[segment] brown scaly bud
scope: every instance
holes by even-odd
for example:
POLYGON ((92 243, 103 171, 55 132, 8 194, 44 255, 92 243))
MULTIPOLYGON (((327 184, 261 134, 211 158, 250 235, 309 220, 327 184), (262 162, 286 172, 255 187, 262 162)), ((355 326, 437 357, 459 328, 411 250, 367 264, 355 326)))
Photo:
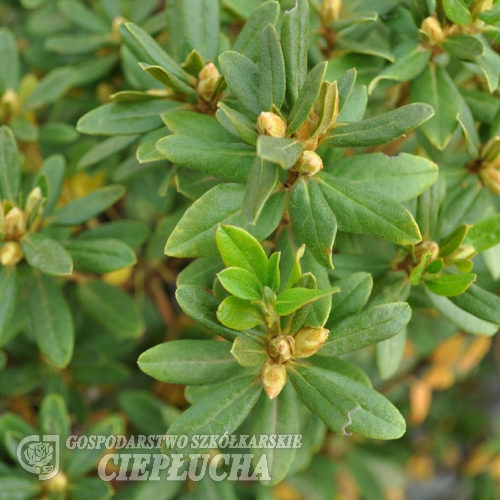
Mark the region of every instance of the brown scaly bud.
POLYGON ((197 91, 201 98, 207 102, 210 102, 214 90, 217 82, 220 76, 220 74, 216 66, 212 63, 208 63, 200 72, 198 76, 197 91))
POLYGON ((322 24, 326 26, 330 25, 333 22, 338 21, 341 17, 343 6, 342 0, 323 0, 319 11, 322 24))
POLYGON ((438 257, 439 253, 439 248, 438 244, 433 241, 424 241, 420 243, 415 247, 415 255, 417 262, 421 261, 424 254, 431 253, 432 255, 430 261, 434 260, 438 257))
POLYGON ((286 369, 284 365, 276 363, 269 359, 264 363, 261 375, 261 381, 267 395, 270 399, 274 399, 279 395, 286 383, 286 369))
POLYGON ((329 330, 322 328, 304 328, 295 333, 295 344, 296 348, 295 353, 295 358, 306 358, 315 354, 322 346, 328 338, 329 330))
POLYGON ((445 38, 441 25, 439 21, 436 17, 431 16, 424 19, 421 25, 421 31, 429 38, 430 42, 434 45, 439 45, 445 38))
POLYGON ((259 116, 257 122, 257 128, 259 135, 267 135, 272 137, 276 137, 283 138, 286 136, 287 126, 285 121, 281 117, 274 113, 270 112, 262 112, 259 116))
POLYGON ((12 239, 16 240, 22 237, 26 233, 26 229, 27 219, 26 215, 23 211, 16 207, 14 207, 6 214, 4 222, 5 238, 9 240, 12 239))
POLYGON ((488 167, 486 168, 482 168, 479 170, 479 174, 482 181, 486 188, 493 193, 500 195, 500 171, 492 167, 488 167))
POLYGON ((300 175, 313 176, 323 169, 323 163, 321 157, 316 153, 312 151, 304 151, 295 166, 300 175))
POLYGON ((296 139, 303 143, 306 150, 314 151, 318 145, 319 135, 315 133, 318 126, 318 123, 320 118, 319 114, 316 110, 312 110, 307 119, 299 128, 295 133, 294 136, 296 139))
POLYGON ((278 335, 270 340, 268 344, 268 353, 274 362, 282 364, 285 363, 294 357, 295 347, 295 342, 294 338, 288 335, 278 335))
POLYGON ((14 266, 23 259, 24 255, 21 248, 20 243, 12 241, 8 241, 0 247, 0 263, 4 266, 9 267, 14 266))

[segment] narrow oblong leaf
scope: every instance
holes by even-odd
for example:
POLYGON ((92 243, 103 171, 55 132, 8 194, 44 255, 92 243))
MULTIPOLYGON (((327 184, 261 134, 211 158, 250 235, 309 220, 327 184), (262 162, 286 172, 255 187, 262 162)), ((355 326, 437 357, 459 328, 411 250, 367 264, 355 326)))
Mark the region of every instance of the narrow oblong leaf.
POLYGON ((264 319, 262 312, 258 306, 252 304, 247 300, 241 299, 237 297, 231 296, 225 299, 220 305, 217 311, 217 318, 226 327, 239 331, 253 328, 263 323, 264 319))
POLYGON ((264 344, 248 337, 244 336, 241 336, 236 338, 231 349, 231 353, 240 365, 244 367, 252 367, 264 363, 268 357, 268 354, 264 344))
POLYGON ((434 294, 448 297, 452 297, 462 294, 476 279, 476 275, 471 273, 467 273, 463 274, 449 274, 433 275, 429 274, 422 276, 428 289, 434 294))
POLYGON ((293 167, 301 155, 304 149, 304 144, 296 139, 290 138, 280 138, 263 135, 259 135, 257 141, 257 156, 262 159, 280 165, 283 169, 288 170, 293 167))
POLYGON ((30 266, 40 271, 45 274, 54 275, 66 275, 71 274, 73 267, 73 263, 70 255, 64 247, 54 240, 40 233, 25 235, 20 241, 23 252, 26 259, 30 266))
POLYGON ((283 316, 290 314, 303 306, 307 304, 331 295, 340 291, 339 287, 333 287, 329 289, 323 290, 303 288, 300 288, 291 288, 281 293, 278 297, 275 304, 275 309, 278 315, 283 316))
POLYGON ((72 316, 68 305, 62 293, 52 278, 44 275, 36 275, 29 296, 29 311, 30 325, 37 343, 42 353, 59 368, 65 367, 70 361, 73 353, 74 339, 74 329, 72 316))
POLYGON ((21 179, 21 169, 17 144, 11 129, 3 125, 0 129, 0 194, 2 198, 8 200, 12 205, 16 205, 21 179))
POLYGON ((193 448, 191 437, 195 435, 216 435, 221 436, 225 434, 230 435, 241 425, 255 405, 262 391, 262 387, 256 381, 254 376, 238 378, 224 384, 203 398, 184 412, 167 431, 169 436, 178 436, 185 435, 189 438, 187 447, 180 448, 173 446, 168 448, 164 445, 162 449, 162 453, 178 453, 187 458, 190 453, 198 453, 202 450, 209 451, 203 448, 193 448))
POLYGON ((213 35, 219 32, 219 7, 218 3, 211 0, 183 0, 182 4, 183 16, 182 20, 186 44, 189 50, 194 49, 206 60, 215 61, 218 53, 218 37, 213 35))
POLYGON ((0 52, 2 55, 4 63, 2 73, 0 77, 0 91, 2 94, 8 89, 16 90, 18 86, 20 71, 20 59, 16 43, 16 39, 12 32, 7 27, 2 27, 0 30, 0 52))
POLYGON ((454 23, 464 26, 468 25, 472 23, 472 17, 469 8, 464 0, 443 0, 442 4, 445 13, 448 18, 454 23))
POLYGON ((340 148, 353 147, 369 147, 389 143, 418 127, 431 118, 434 114, 433 108, 427 104, 421 103, 412 103, 377 117, 370 118, 357 123, 343 124, 339 123, 320 143, 330 147, 340 148))
POLYGON ((160 344, 142 353, 138 360, 139 368, 145 373, 162 382, 187 385, 205 385, 220 382, 229 378, 238 370, 239 366, 237 362, 231 354, 231 343, 208 340, 178 340, 160 344))
POLYGON ((227 85, 236 98, 240 101, 243 106, 256 115, 260 114, 259 91, 259 69, 255 63, 245 56, 234 51, 227 51, 218 57, 227 85))
POLYGON ((295 183, 290 191, 288 207, 293 226, 315 258, 320 264, 329 269, 333 269, 332 258, 332 249, 336 234, 337 228, 337 221, 318 184, 314 178, 308 178, 302 175, 295 183))
POLYGON ((452 302, 463 310, 483 320, 493 323, 500 324, 500 297, 475 285, 471 285, 464 293, 450 299, 452 302))
POLYGON ((328 427, 335 432, 348 435, 354 432, 377 439, 397 439, 405 433, 406 427, 404 419, 396 408, 383 396, 369 387, 350 378, 328 370, 317 368, 296 365, 287 367, 287 373, 294 387, 303 401, 309 409, 325 422, 328 427))
POLYGON ((467 236, 467 241, 473 245, 477 252, 483 252, 495 246, 500 243, 500 214, 495 214, 474 224, 467 236))
POLYGON ((221 102, 217 103, 219 108, 216 115, 222 126, 229 121, 236 131, 239 137, 249 144, 254 145, 256 144, 258 135, 256 129, 255 124, 243 115, 221 102), (224 118, 220 116, 223 114, 224 118))
POLYGON ((118 185, 111 185, 96 190, 85 196, 67 204, 56 211, 50 219, 52 224, 61 225, 77 225, 85 223, 91 218, 96 216, 117 202, 125 193, 125 187, 118 185))
POLYGON ((332 177, 326 173, 321 173, 316 176, 325 198, 336 217, 339 229, 345 231, 361 234, 373 234, 402 245, 415 244, 422 239, 417 225, 409 211, 401 205, 389 198, 368 189, 359 189, 348 181, 332 177))
POLYGON ((280 109, 284 103, 286 92, 286 85, 285 66, 283 54, 276 30, 271 23, 264 28, 260 40, 259 75, 259 100, 262 111, 273 111, 273 105, 280 109))
POLYGON ((16 305, 17 293, 17 275, 15 267, 5 267, 3 265, 0 269, 0 298, 1 296, 0 305, 0 345, 9 326, 10 321, 14 313, 16 305))
POLYGON ((411 310, 408 304, 403 302, 398 302, 391 304, 384 304, 373 307, 355 315, 346 318, 334 326, 330 331, 328 339, 318 353, 320 356, 334 356, 354 351, 387 339, 397 334, 407 325, 411 318, 411 310))
POLYGON ((484 54, 485 49, 480 40, 468 35, 460 34, 458 35, 450 36, 443 41, 442 46, 449 54, 463 60, 471 60, 484 54))
MULTIPOLYGON (((250 15, 235 41, 233 47, 236 52, 244 55, 252 60, 256 60, 259 53, 259 40, 261 40, 261 33, 264 37, 264 32, 268 29, 268 25, 274 25, 277 21, 280 9, 279 3, 274 0, 269 0, 258 6, 250 15)), ((262 58, 262 50, 260 53, 262 58)))
POLYGON ((80 284, 77 289, 78 298, 83 309, 97 322, 109 331, 119 337, 126 338, 136 338, 140 336, 144 329, 144 324, 133 299, 123 291, 102 281, 95 280, 87 283, 80 284))

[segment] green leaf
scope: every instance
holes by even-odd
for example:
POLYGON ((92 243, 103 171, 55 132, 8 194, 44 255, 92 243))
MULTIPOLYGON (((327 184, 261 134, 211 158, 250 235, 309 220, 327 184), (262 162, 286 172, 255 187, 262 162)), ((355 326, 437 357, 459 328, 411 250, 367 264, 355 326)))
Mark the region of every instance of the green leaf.
POLYGON ((110 185, 98 189, 83 197, 71 202, 57 210, 50 219, 51 223, 57 225, 78 225, 83 224, 116 203, 119 199, 123 197, 125 193, 125 187, 118 185, 110 185))
POLYGON ((180 106, 176 103, 171 101, 161 100, 150 100, 146 101, 119 103, 111 103, 105 104, 87 113, 78 120, 77 127, 78 132, 85 134, 96 135, 117 135, 140 134, 154 130, 162 126, 161 114, 180 106))
POLYGON ((12 33, 8 28, 4 27, 0 29, 0 53, 2 54, 3 64, 2 63, 3 68, 0 78, 0 93, 3 94, 7 89, 16 90, 17 91, 20 73, 20 60, 17 48, 16 39, 12 33))
POLYGON ((338 81, 339 114, 340 113, 348 101, 354 88, 357 76, 356 68, 352 68, 347 70, 343 76, 338 81))
POLYGON ((431 118, 434 114, 432 107, 424 103, 416 102, 399 108, 379 116, 367 119, 357 123, 342 124, 337 122, 336 126, 320 143, 330 147, 340 148, 353 147, 369 147, 389 143, 404 135, 410 131, 418 127, 431 118))
MULTIPOLYGON (((238 184, 219 184, 202 196, 187 210, 167 241, 165 252, 168 256, 181 257, 200 257, 218 254, 215 237, 218 224, 229 224, 238 226, 250 233, 259 240, 266 238, 275 230, 281 220, 286 199, 285 193, 278 193, 272 196, 265 205, 260 216, 255 225, 248 224, 243 221, 241 214, 241 209, 245 193, 245 186, 238 184)), ((234 263, 235 266, 242 267, 240 258, 240 263, 234 263)))
POLYGON ((433 257, 433 252, 426 252, 421 256, 421 260, 417 266, 413 268, 410 274, 410 284, 417 287, 420 283, 425 270, 426 270, 427 266, 433 257))
POLYGON ((85 169, 98 163, 123 150, 138 140, 141 135, 126 135, 124 136, 115 136, 98 143, 80 158, 77 167, 80 170, 85 169))
MULTIPOLYGON (((286 83, 285 66, 283 54, 276 30, 270 23, 261 31, 260 44, 259 71, 259 100, 262 111, 273 111, 273 105, 280 110, 284 102, 286 91, 286 83)), ((273 2, 271 3, 279 7, 279 3, 273 2)))
POLYGON ((6 267, 2 266, 0 269, 0 298, 1 296, 0 305, 0 345, 2 341, 8 333, 9 324, 16 308, 17 290, 17 275, 15 267, 6 267))
POLYGON ((493 323, 500 324, 500 297, 475 285, 471 285, 466 291, 459 295, 450 299, 456 306, 478 318, 493 323))
POLYGON ((452 297, 462 294, 476 279, 476 275, 471 273, 467 273, 465 274, 445 274, 437 275, 425 274, 423 277, 426 287, 434 294, 447 297, 452 297))
POLYGON ((251 367, 259 365, 265 362, 268 357, 267 350, 263 344, 245 336, 235 338, 231 352, 231 353, 240 365, 244 367, 251 367))
POLYGON ((139 63, 139 66, 151 76, 176 92, 188 94, 196 94, 194 87, 186 83, 167 70, 159 66, 151 65, 144 63, 139 63))
POLYGON ((203 288, 209 288, 212 286, 215 275, 225 267, 220 256, 215 256, 211 257, 198 258, 189 264, 177 275, 176 286, 191 285, 203 288))
POLYGON ((218 36, 213 36, 219 32, 219 7, 218 3, 211 0, 183 0, 183 22, 185 42, 188 48, 197 50, 204 60, 215 61, 218 53, 218 36))
POLYGON ((101 274, 106 273, 136 264, 136 257, 134 251, 126 244, 116 239, 106 238, 107 239, 77 240, 70 241, 64 245, 72 257, 75 270, 84 272, 101 274))
POLYGON ((75 71, 73 68, 65 67, 61 67, 53 70, 46 74, 39 83, 37 87, 29 94, 24 103, 24 110, 34 110, 51 103, 55 102, 63 96, 72 85, 75 75, 75 71))
POLYGON ((141 28, 135 24, 129 22, 120 26, 120 34, 124 43, 134 54, 138 61, 160 66, 164 68, 170 73, 186 83, 194 83, 194 78, 190 76, 187 72, 183 71, 179 64, 172 59, 161 47, 156 41, 141 28))
POLYGON ((190 453, 202 453, 209 450, 200 447, 193 449, 191 443, 191 437, 195 435, 216 435, 221 436, 225 433, 230 435, 241 425, 257 402, 262 390, 261 384, 256 383, 254 375, 246 377, 241 377, 226 383, 203 398, 184 412, 167 431, 169 436, 177 436, 186 435, 189 439, 188 445, 181 449, 177 447, 168 448, 164 445, 161 449, 163 453, 180 454, 187 458, 190 453))
POLYGON ((259 217, 267 201, 273 192, 277 182, 279 173, 278 166, 270 163, 258 157, 256 157, 253 163, 248 176, 247 185, 242 207, 242 216, 244 221, 254 224, 259 217))
POLYGON ((368 272, 358 272, 349 275, 334 283, 341 289, 339 293, 332 296, 331 309, 330 315, 325 327, 330 329, 344 319, 359 312, 366 305, 373 287, 373 278, 368 272))
POLYGON ((231 343, 208 340, 178 340, 157 345, 142 353, 138 360, 139 368, 148 375, 162 382, 187 385, 203 385, 215 383, 228 379, 240 369, 238 364, 231 354, 231 343))
POLYGON ((71 274, 73 267, 73 263, 70 254, 56 241, 40 233, 26 235, 20 240, 21 246, 25 257, 30 266, 40 271, 45 274, 54 275, 66 275, 71 274))
POLYGON ((44 275, 36 275, 29 293, 29 316, 31 329, 40 350, 57 368, 65 368, 72 358, 74 342, 74 329, 72 315, 64 296, 52 278, 44 275))
POLYGON ((255 274, 245 269, 238 267, 230 267, 217 274, 218 277, 221 283, 228 292, 237 297, 248 300, 257 300, 261 299, 262 291, 262 286, 255 274))
POLYGON ((429 104, 434 110, 434 116, 428 121, 422 125, 421 131, 431 143, 433 145, 440 150, 444 149, 450 140, 458 125, 457 118, 461 110, 462 99, 455 84, 451 79, 444 69, 437 65, 432 64, 427 67, 411 84, 410 92, 412 101, 419 101, 429 104))
POLYGON ((17 144, 11 129, 3 125, 0 129, 0 197, 11 202, 12 205, 16 206, 21 180, 21 169, 17 144))
POLYGON ((39 420, 39 424, 41 433, 46 434, 58 435, 63 442, 68 438, 70 430, 70 421, 66 404, 64 399, 60 394, 54 393, 49 393, 44 398, 40 407, 39 420))
MULTIPOLYGON (((260 436, 279 435, 296 435, 299 431, 299 412, 297 396, 291 385, 287 383, 277 398, 269 399, 266 394, 261 394, 253 411, 253 417, 250 429, 250 435, 260 436)), ((287 475, 291 467, 297 451, 297 448, 261 448, 257 446, 250 450, 254 456, 253 461, 255 466, 265 454, 270 481, 261 481, 267 486, 272 486, 281 482, 287 475)))
POLYGON ((439 257, 448 257, 456 250, 461 246, 464 241, 471 226, 465 224, 461 224, 448 236, 440 243, 439 257))
POLYGON ((114 491, 110 483, 103 482, 100 478, 94 477, 80 477, 73 480, 72 481, 68 489, 69 489, 72 500, 108 500, 114 495, 114 491))
POLYGON ((96 280, 80 284, 77 289, 78 298, 83 309, 97 322, 110 332, 121 338, 136 338, 140 336, 144 329, 144 324, 142 319, 131 296, 119 289, 102 281, 96 280))
POLYGON ((447 52, 453 56, 463 60, 471 60, 484 54, 485 49, 480 40, 472 36, 462 34, 451 36, 443 40, 442 46, 447 52))
POLYGON ((340 357, 327 357, 315 356, 310 358, 310 360, 313 365, 324 369, 333 371, 350 378, 368 387, 373 387, 370 379, 360 368, 340 357))
POLYGON ((120 220, 100 224, 83 232, 78 235, 78 241, 86 240, 98 240, 111 238, 112 239, 121 241, 131 248, 137 248, 149 237, 149 230, 146 225, 137 221, 130 219, 126 220, 120 220))
POLYGON ((397 302, 395 303, 378 305, 355 315, 350 316, 335 325, 330 331, 328 339, 318 353, 320 356, 334 356, 354 351, 387 339, 396 335, 407 325, 411 317, 411 310, 408 304, 403 302, 397 302))
POLYGON ((58 10, 62 12, 66 18, 70 20, 78 26, 94 33, 108 33, 110 28, 108 24, 104 19, 87 8, 82 4, 68 0, 64 0, 58 3, 58 10))
POLYGON ((218 101, 218 110, 216 114, 217 117, 222 126, 229 121, 239 137, 249 144, 256 145, 258 135, 256 129, 255 124, 242 114, 225 105, 222 101, 218 101))
POLYGON ((50 52, 54 52, 61 55, 76 55, 89 54, 101 49, 107 48, 112 45, 108 36, 104 34, 69 34, 67 35, 57 35, 48 37, 44 44, 44 48, 50 52))
POLYGON ((227 85, 231 91, 244 107, 256 115, 260 114, 259 93, 259 70, 256 64, 245 56, 234 51, 227 51, 218 57, 227 85))
POLYGON ((368 189, 359 189, 350 182, 333 177, 325 173, 321 173, 315 177, 318 181, 326 200, 336 217, 338 225, 338 229, 359 234, 370 234, 378 236, 398 244, 405 245, 418 243, 421 239, 419 229, 409 211, 401 205, 389 198, 368 189))
POLYGON ((469 8, 464 0, 443 0, 442 3, 446 17, 451 21, 456 24, 464 26, 468 25, 472 23, 472 17, 469 8))
MULTIPOLYGON (((273 0, 270 0, 263 3, 253 11, 235 41, 233 47, 235 51, 246 56, 252 60, 256 60, 259 54, 259 41, 268 35, 264 33, 270 31, 268 25, 274 25, 277 21, 280 9, 279 3, 273 0)), ((259 62, 261 69, 263 63, 259 62)), ((262 56, 262 47, 260 55, 262 56)))
POLYGON ((288 204, 288 208, 293 226, 315 258, 320 264, 329 269, 333 269, 332 258, 333 246, 337 229, 337 224, 335 216, 325 198, 318 184, 314 178, 308 178, 304 176, 300 176, 291 189, 288 204))
POLYGON ((363 384, 332 371, 298 365, 289 365, 287 369, 287 373, 294 387, 307 407, 320 418, 332 431, 348 435, 354 432, 376 439, 396 439, 402 436, 406 429, 405 421, 399 412, 385 397, 363 384))
POLYGON ((42 490, 40 481, 34 476, 29 476, 14 474, 10 475, 4 475, 0 476, 0 500, 28 500, 34 498, 40 494, 42 490))
POLYGON ((416 197, 433 185, 438 176, 438 168, 436 164, 423 157, 402 153, 395 157, 389 157, 382 153, 374 153, 366 155, 357 155, 341 159, 325 170, 334 176, 349 180, 358 187, 371 189, 389 197, 398 202, 407 201, 416 197))
POLYGON ((222 179, 234 182, 245 182, 255 157, 254 148, 248 145, 233 143, 225 143, 185 136, 170 135, 157 142, 156 149, 171 162, 181 166, 206 173, 222 179))
POLYGON ((259 135, 257 141, 257 156, 272 163, 279 164, 282 168, 287 170, 293 167, 301 155, 304 149, 304 144, 296 139, 288 138, 280 138, 263 135, 259 135))
POLYGON ((259 307, 250 303, 249 301, 232 296, 230 296, 223 300, 217 311, 217 318, 226 327, 239 331, 253 328, 264 322, 264 317, 259 307))
POLYGON ((307 76, 309 36, 309 6, 307 0, 297 0, 295 7, 291 10, 284 13, 281 32, 281 41, 285 64, 287 90, 286 95, 290 108, 294 105, 305 81, 307 76))
POLYGON ((500 22, 500 6, 497 2, 493 7, 491 10, 489 10, 478 13, 477 17, 486 23, 490 24, 494 24, 500 22))
POLYGON ((392 377, 397 371, 403 358, 404 350, 406 346, 407 332, 406 327, 404 329, 392 337, 376 344, 376 353, 377 367, 382 380, 386 380, 392 377))
POLYGON ((177 287, 176 294, 176 298, 183 312, 204 327, 215 334, 219 335, 227 340, 233 340, 241 334, 233 329, 227 328, 220 323, 217 318, 216 313, 220 303, 214 296, 197 286, 189 286, 186 285, 177 287))
POLYGON ((457 305, 456 305, 449 299, 445 297, 433 294, 428 290, 426 290, 426 294, 432 303, 442 315, 448 319, 460 329, 472 334, 491 336, 498 332, 498 325, 484 320, 462 309, 457 305))
POLYGON ((281 293, 277 298, 275 305, 276 313, 281 316, 285 316, 295 311, 301 307, 317 300, 331 295, 340 291, 339 287, 331 287, 333 288, 321 290, 304 288, 291 288, 281 293))
POLYGON ((309 74, 306 80, 301 88, 296 101, 290 112, 288 119, 287 135, 290 135, 297 131, 299 128, 307 119, 314 106, 314 105, 320 94, 321 89, 327 66, 327 62, 321 62, 314 67, 309 74))
POLYGON ((381 80, 390 80, 399 82, 410 81, 417 77, 426 67, 429 61, 431 55, 430 51, 419 46, 415 49, 402 57, 397 59, 395 63, 389 66, 379 73, 370 83, 368 88, 368 92, 370 95, 381 80))
POLYGON ((483 252, 491 248, 500 243, 500 214, 496 214, 480 221, 473 225, 467 236, 467 242, 469 242, 473 245, 477 252, 483 252))
POLYGON ((280 287, 280 279, 281 281, 279 265, 280 264, 281 252, 274 252, 270 257, 268 262, 266 280, 266 284, 272 291, 277 292, 280 287))

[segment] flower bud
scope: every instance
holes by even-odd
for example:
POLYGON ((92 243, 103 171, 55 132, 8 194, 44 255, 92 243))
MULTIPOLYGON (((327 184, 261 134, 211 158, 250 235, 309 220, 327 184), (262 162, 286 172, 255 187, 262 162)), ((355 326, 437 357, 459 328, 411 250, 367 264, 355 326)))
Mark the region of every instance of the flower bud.
POLYGON ((259 116, 257 122, 257 128, 259 135, 266 135, 274 137, 284 138, 287 130, 287 126, 284 120, 280 117, 274 113, 270 112, 262 112, 259 116))
POLYGON ((495 194, 500 194, 500 171, 494 168, 487 167, 489 168, 483 168, 479 170, 479 174, 483 183, 488 190, 495 194))
POLYGON ((261 381, 265 391, 269 398, 272 399, 276 398, 286 384, 286 369, 284 365, 275 363, 271 360, 267 360, 264 364, 261 376, 261 381))
POLYGON ((486 164, 495 168, 500 168, 500 136, 495 136, 486 143, 483 147, 481 152, 481 156, 485 164, 486 164))
POLYGON ((1 98, 0 105, 0 114, 3 118, 4 121, 10 121, 18 117, 22 109, 22 105, 20 101, 19 97, 15 91, 11 89, 6 89, 1 98))
POLYGON ((127 21, 124 17, 120 16, 114 18, 112 24, 112 38, 119 43, 121 42, 121 38, 119 30, 119 27, 127 21))
POLYGON ((421 25, 421 31, 426 34, 431 42, 436 45, 440 44, 444 39, 444 34, 442 29, 440 23, 436 17, 431 16, 424 19, 421 25))
POLYGON ((3 244, 0 248, 0 263, 4 266, 8 267, 11 266, 15 266, 18 262, 22 260, 24 256, 19 242, 9 241, 3 244))
POLYGON ((200 72, 198 76, 197 91, 200 96, 206 101, 208 102, 210 101, 217 82, 220 76, 220 74, 216 66, 212 63, 208 63, 200 72))
POLYGON ((295 354, 295 358, 306 358, 315 354, 322 346, 328 338, 329 330, 322 328, 304 328, 295 333, 295 343, 296 349, 295 354))
POLYGON ((26 230, 27 219, 26 215, 23 211, 16 207, 14 207, 6 214, 4 222, 5 232, 5 239, 19 239, 25 234, 26 230))
POLYGON ((37 186, 30 192, 26 200, 25 206, 25 210, 27 217, 29 217, 34 209, 35 209, 40 200, 43 198, 43 195, 40 187, 37 186))
POLYGON ((43 486, 45 491, 49 493, 60 493, 65 492, 68 488, 69 483, 66 475, 60 470, 55 476, 45 482, 43 486))
POLYGON ((415 247, 415 257, 419 263, 422 259, 423 255, 430 252, 432 254, 431 261, 436 259, 439 254, 439 248, 438 244, 433 241, 424 241, 420 243, 415 247))
POLYGON ((467 245, 462 245, 451 254, 447 257, 451 261, 455 261, 468 259, 473 257, 476 253, 476 251, 472 244, 465 244, 467 245))
POLYGON ((295 349, 295 339, 288 335, 278 335, 270 340, 268 344, 268 353, 271 358, 276 362, 281 364, 286 362, 293 358, 295 349))
POLYGON ((323 0, 323 1, 320 7, 320 17, 323 25, 328 25, 335 21, 339 20, 341 16, 343 5, 342 0, 323 0))
POLYGON ((316 153, 312 151, 304 151, 296 164, 296 168, 299 173, 303 175, 312 176, 316 174, 323 169, 323 163, 321 157, 316 153))

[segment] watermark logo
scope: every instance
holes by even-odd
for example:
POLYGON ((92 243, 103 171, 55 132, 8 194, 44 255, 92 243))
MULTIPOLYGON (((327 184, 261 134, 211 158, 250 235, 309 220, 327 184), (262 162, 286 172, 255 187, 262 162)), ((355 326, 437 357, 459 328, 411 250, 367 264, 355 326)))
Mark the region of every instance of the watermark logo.
POLYGON ((59 436, 55 435, 32 435, 26 437, 20 441, 17 450, 17 457, 20 464, 26 471, 38 475, 39 480, 47 480, 55 477, 59 470, 59 436))

